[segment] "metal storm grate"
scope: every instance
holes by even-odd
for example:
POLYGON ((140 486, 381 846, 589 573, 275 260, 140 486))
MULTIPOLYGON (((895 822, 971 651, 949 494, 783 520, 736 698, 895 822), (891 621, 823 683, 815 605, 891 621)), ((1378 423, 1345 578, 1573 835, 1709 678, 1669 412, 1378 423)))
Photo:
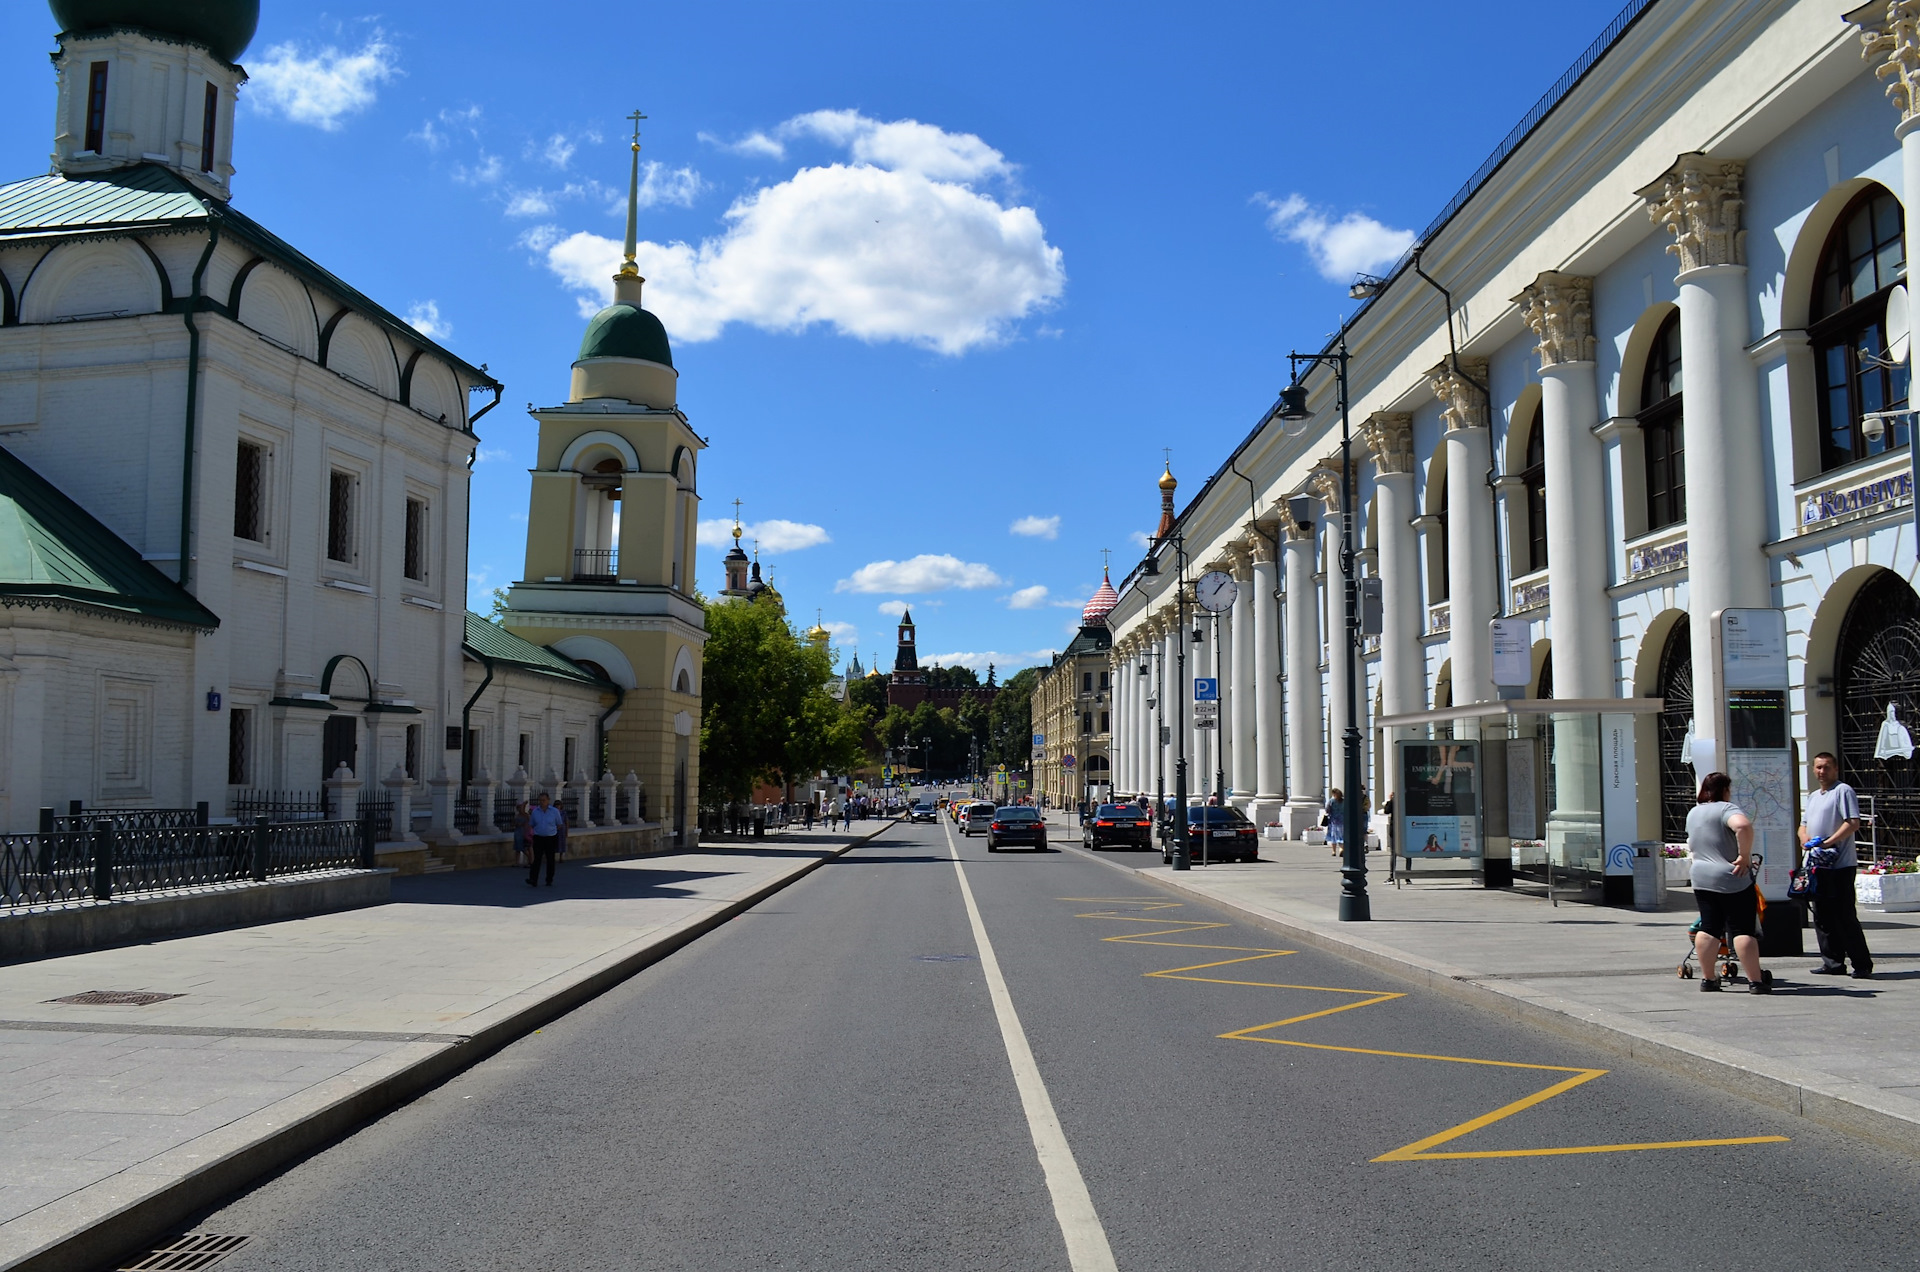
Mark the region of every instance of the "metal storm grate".
POLYGON ((191 1272, 212 1267, 252 1240, 247 1236, 196 1233, 182 1236, 117 1266, 116 1272, 191 1272))
POLYGON ((94 1005, 117 1005, 144 1006, 183 996, 179 994, 142 991, 93 990, 45 1001, 56 1004, 96 1006, 94 1005))

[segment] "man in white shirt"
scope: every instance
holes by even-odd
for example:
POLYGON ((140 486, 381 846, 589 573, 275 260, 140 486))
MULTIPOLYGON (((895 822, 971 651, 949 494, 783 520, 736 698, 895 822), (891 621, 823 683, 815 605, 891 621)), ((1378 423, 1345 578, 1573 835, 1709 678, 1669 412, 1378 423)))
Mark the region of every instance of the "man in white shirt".
POLYGON ((1854 879, 1857 871, 1856 838, 1860 823, 1858 800, 1851 786, 1838 780, 1837 760, 1830 752, 1821 752, 1814 758, 1813 771, 1818 788, 1807 796, 1798 837, 1803 848, 1813 844, 1834 851, 1834 865, 1816 870, 1813 919, 1823 964, 1812 971, 1825 975, 1845 975, 1850 960, 1854 979, 1869 979, 1872 975, 1872 957, 1856 912, 1854 879))
POLYGON ((566 824, 565 811, 553 805, 549 793, 541 790, 534 807, 528 812, 529 864, 528 886, 537 886, 541 862, 544 858, 547 886, 553 886, 560 840, 566 824))

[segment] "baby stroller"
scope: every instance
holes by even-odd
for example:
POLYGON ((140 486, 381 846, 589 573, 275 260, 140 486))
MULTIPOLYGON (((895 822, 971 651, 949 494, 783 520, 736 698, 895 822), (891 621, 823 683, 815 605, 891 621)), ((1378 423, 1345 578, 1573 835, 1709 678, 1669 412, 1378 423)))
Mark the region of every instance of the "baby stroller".
MULTIPOLYGON (((1727 940, 1721 938, 1718 943, 1718 950, 1714 960, 1719 979, 1728 984, 1741 980, 1739 962, 1727 940)), ((1682 979, 1693 979, 1696 974, 1696 954, 1695 938, 1702 930, 1702 921, 1697 919, 1687 931, 1688 943, 1686 956, 1677 968, 1677 975, 1682 979)), ((1757 897, 1758 915, 1763 924, 1767 905, 1764 895, 1760 893, 1757 897)), ((1763 980, 1770 985, 1773 981, 1773 973, 1763 968, 1763 980)))

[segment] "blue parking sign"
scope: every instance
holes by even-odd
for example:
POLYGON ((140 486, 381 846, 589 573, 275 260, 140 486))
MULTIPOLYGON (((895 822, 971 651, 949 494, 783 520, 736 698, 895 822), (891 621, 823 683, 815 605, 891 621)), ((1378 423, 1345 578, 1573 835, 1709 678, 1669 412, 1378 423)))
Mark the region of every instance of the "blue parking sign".
POLYGON ((1193 701, 1217 701, 1219 696, 1218 689, 1218 680, 1214 678, 1195 678, 1194 683, 1193 701))

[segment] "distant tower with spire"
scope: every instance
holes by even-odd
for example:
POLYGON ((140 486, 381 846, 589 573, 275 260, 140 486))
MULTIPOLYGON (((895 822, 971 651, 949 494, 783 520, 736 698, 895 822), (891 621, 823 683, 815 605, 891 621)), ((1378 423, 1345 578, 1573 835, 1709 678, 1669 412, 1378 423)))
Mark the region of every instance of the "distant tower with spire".
POLYGON ((1177 489, 1177 482, 1170 470, 1170 451, 1168 451, 1163 475, 1158 482, 1158 487, 1161 493, 1161 517, 1153 538, 1156 543, 1163 542, 1172 534, 1177 520, 1175 512, 1175 493, 1177 489))
POLYGON ((898 628, 898 640, 894 669, 888 681, 888 705, 910 709, 928 698, 928 685, 926 673, 920 667, 917 656, 916 629, 909 609, 902 613, 898 628))
POLYGON ((724 560, 726 583, 721 595, 737 598, 747 597, 749 560, 741 545, 743 530, 739 515, 740 499, 734 499, 736 513, 731 532, 733 543, 724 560))

